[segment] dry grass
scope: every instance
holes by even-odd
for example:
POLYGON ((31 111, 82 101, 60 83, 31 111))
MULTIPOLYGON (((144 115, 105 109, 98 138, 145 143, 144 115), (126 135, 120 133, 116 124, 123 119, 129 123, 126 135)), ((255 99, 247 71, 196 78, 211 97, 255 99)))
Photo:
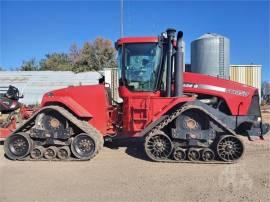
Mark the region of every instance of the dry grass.
POLYGON ((265 122, 270 123, 270 105, 265 105, 261 107, 262 113, 263 122, 265 122))
POLYGON ((270 123, 270 113, 262 113, 263 122, 270 123))

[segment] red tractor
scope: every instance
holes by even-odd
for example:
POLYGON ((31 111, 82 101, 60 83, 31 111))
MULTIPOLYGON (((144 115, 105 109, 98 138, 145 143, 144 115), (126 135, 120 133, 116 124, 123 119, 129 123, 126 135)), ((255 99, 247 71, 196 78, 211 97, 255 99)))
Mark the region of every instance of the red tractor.
POLYGON ((269 131, 269 125, 262 123, 259 104, 258 89, 231 81, 205 75, 190 73, 183 73, 183 59, 182 34, 181 30, 175 38, 175 29, 169 29, 158 37, 134 37, 122 38, 117 41, 119 78, 119 94, 123 101, 121 104, 110 98, 110 89, 103 84, 87 86, 70 87, 49 92, 44 95, 40 109, 21 126, 14 131, 5 141, 4 149, 7 157, 13 160, 88 160, 93 158, 101 149, 105 140, 109 139, 115 141, 122 138, 133 138, 144 139, 144 149, 147 156, 154 161, 198 161, 213 162, 217 160, 228 162, 235 162, 244 154, 244 146, 237 134, 248 136, 262 136, 269 131))
POLYGON ((18 88, 15 87, 11 85, 7 87, 0 87, 0 141, 4 140, 7 137, 16 129, 17 125, 21 124, 23 121, 30 117, 34 110, 33 108, 27 107, 23 105, 19 102, 19 99, 23 98, 23 95, 20 95, 18 88))

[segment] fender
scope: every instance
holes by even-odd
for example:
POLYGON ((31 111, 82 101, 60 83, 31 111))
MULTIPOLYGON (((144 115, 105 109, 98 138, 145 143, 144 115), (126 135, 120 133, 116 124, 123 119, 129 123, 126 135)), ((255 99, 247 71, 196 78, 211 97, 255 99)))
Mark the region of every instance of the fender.
POLYGON ((54 96, 44 95, 43 99, 42 100, 41 107, 43 107, 51 105, 58 105, 63 106, 63 105, 69 109, 78 116, 78 117, 91 119, 94 116, 90 113, 83 107, 74 100, 68 96, 60 96, 62 97, 54 96))

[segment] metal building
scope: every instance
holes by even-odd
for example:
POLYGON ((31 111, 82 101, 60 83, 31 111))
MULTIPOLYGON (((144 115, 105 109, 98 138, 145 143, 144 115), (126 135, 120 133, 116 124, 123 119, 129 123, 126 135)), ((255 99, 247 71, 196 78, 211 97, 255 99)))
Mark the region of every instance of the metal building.
POLYGON ((244 84, 258 88, 259 94, 261 99, 261 73, 262 65, 259 65, 251 64, 249 65, 230 65, 230 80, 231 80, 244 84))
POLYGON ((229 39, 223 36, 213 33, 207 33, 195 40, 191 44, 191 70, 192 72, 204 74, 218 77, 228 79, 229 77, 230 55, 230 43, 229 39))
POLYGON ((98 79, 100 78, 100 74, 97 72, 88 72, 75 74, 75 73, 68 71, 0 71, 0 86, 4 86, 13 85, 18 88, 20 92, 24 94, 24 98, 19 101, 25 104, 39 104, 42 98, 43 94, 49 91, 62 88, 69 86, 96 84, 98 84, 98 79))

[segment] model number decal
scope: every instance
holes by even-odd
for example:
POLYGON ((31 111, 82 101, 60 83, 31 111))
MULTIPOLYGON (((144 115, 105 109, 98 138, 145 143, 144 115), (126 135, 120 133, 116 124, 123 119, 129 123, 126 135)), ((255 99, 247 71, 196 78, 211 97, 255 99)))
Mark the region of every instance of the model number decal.
POLYGON ((217 86, 210 85, 206 84, 187 83, 185 83, 184 82, 183 87, 192 88, 197 88, 211 90, 221 92, 227 93, 240 96, 246 97, 250 94, 246 91, 238 90, 225 88, 217 86))

